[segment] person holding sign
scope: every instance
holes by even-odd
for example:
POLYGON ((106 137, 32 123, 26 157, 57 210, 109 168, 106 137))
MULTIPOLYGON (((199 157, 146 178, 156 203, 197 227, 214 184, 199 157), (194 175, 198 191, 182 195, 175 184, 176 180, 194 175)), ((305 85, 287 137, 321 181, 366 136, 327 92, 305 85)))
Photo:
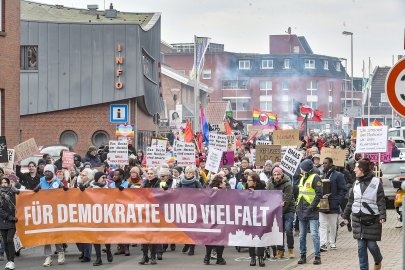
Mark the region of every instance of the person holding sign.
POLYGON ((359 160, 356 164, 355 170, 356 176, 356 180, 350 193, 348 203, 343 213, 344 223, 348 224, 351 215, 352 220, 353 236, 358 241, 358 253, 360 270, 369 270, 368 255, 368 249, 372 255, 375 263, 373 270, 379 270, 382 266, 382 257, 380 249, 377 244, 377 241, 381 241, 382 231, 382 225, 386 220, 386 207, 384 190, 380 181, 374 174, 370 167, 371 163, 367 157, 359 160))
POLYGON ((315 251, 315 258, 313 262, 314 265, 321 265, 320 248, 319 225, 319 204, 322 197, 322 183, 320 177, 313 170, 313 162, 309 159, 305 159, 300 165, 302 176, 298 185, 299 191, 297 206, 297 214, 299 222, 300 240, 300 251, 301 257, 297 264, 306 264, 306 250, 307 252, 306 243, 307 229, 309 225, 315 251))

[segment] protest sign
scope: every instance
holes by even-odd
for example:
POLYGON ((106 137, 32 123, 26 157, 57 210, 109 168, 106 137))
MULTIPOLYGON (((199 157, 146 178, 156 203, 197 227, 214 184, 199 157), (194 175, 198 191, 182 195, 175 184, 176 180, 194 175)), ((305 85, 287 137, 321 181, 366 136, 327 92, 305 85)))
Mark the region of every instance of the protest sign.
POLYGON ((256 143, 256 145, 272 145, 272 142, 271 141, 261 140, 257 140, 256 143))
POLYGON ((205 168, 207 170, 216 173, 218 172, 222 156, 222 151, 219 150, 210 146, 208 151, 208 155, 205 168))
POLYGON ((365 153, 364 156, 365 158, 369 158, 371 162, 380 162, 378 161, 385 162, 390 162, 392 158, 392 150, 393 146, 391 141, 388 141, 388 151, 384 153, 365 153), (380 154, 380 158, 379 156, 380 154))
POLYGON ((356 153, 383 153, 387 152, 387 126, 369 126, 365 127, 357 127, 356 153))
POLYGON ((256 161, 256 149, 251 149, 250 152, 249 160, 252 165, 255 165, 256 161))
POLYGON ((34 139, 32 138, 28 140, 20 144, 19 144, 14 148, 15 152, 15 160, 20 161, 37 153, 38 152, 38 148, 36 143, 34 139))
POLYGON ((0 162, 3 163, 7 163, 8 161, 8 153, 7 148, 6 137, 4 136, 0 136, 0 162))
POLYGON ((65 151, 63 152, 62 161, 62 167, 65 168, 74 168, 74 153, 72 152, 65 151))
POLYGON ((255 165, 258 166, 264 166, 266 161, 271 159, 273 163, 278 162, 280 162, 281 156, 281 145, 256 145, 256 161, 255 165))
POLYGON ((300 144, 299 135, 299 130, 274 130, 272 136, 273 143, 277 145, 288 146, 296 146, 300 144))
POLYGON ((303 156, 303 153, 290 147, 288 147, 280 163, 280 168, 281 168, 287 173, 293 176, 298 167, 300 163, 303 156))
POLYGON ((14 171, 14 153, 15 153, 14 149, 7 149, 8 158, 8 162, 2 163, 0 163, 0 167, 2 167, 6 171, 11 172, 9 171, 14 171))
POLYGON ((351 139, 356 139, 357 137, 357 130, 352 130, 351 139))
POLYGON ((124 243, 153 244, 164 243, 263 247, 283 244, 282 191, 260 191, 250 192, 235 190, 190 189, 186 192, 182 189, 170 189, 166 191, 159 189, 126 189, 122 191, 115 189, 101 189, 87 189, 83 192, 77 189, 72 189, 67 192, 59 189, 35 192, 31 191, 21 192, 17 197, 17 207, 16 216, 20 222, 16 223, 18 234, 24 247, 61 243, 124 243), (32 205, 35 200, 36 204, 32 205))
POLYGON ((120 141, 109 140, 109 148, 108 159, 110 164, 117 164, 128 165, 128 141, 124 140, 120 141))
POLYGON ((146 162, 147 166, 157 167, 163 165, 166 161, 166 152, 165 148, 159 147, 148 147, 147 149, 146 162))
POLYGON ((236 140, 235 135, 227 135, 227 141, 228 139, 227 147, 227 151, 232 151, 230 150, 235 151, 236 149, 236 140))
POLYGON ((217 149, 221 151, 227 151, 227 147, 228 141, 227 135, 216 133, 209 133, 209 146, 213 148, 217 149))
POLYGON ((152 147, 158 147, 166 149, 167 144, 168 140, 152 139, 151 146, 152 147))
POLYGON ((183 167, 190 166, 195 167, 196 163, 195 162, 195 147, 194 143, 189 143, 177 141, 176 146, 176 153, 175 158, 177 161, 177 165, 180 166, 185 166, 183 167))
POLYGON ((232 151, 226 151, 228 152, 223 152, 222 155, 221 161, 220 165, 223 166, 233 166, 234 164, 234 152, 232 151))
POLYGON ((115 136, 118 137, 130 138, 134 138, 134 127, 133 125, 129 125, 119 124, 120 125, 116 125, 116 131, 115 136))
POLYGON ((322 163, 325 158, 328 157, 333 159, 333 165, 340 167, 344 167, 345 164, 346 154, 345 150, 339 148, 333 149, 335 148, 331 148, 323 147, 321 150, 320 162, 322 163))

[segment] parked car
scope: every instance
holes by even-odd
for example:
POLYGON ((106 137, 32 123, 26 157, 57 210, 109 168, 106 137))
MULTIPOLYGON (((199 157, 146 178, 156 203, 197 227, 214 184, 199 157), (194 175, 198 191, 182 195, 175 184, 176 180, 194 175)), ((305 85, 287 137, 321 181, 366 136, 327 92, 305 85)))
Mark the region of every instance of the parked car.
POLYGON ((386 198, 390 201, 394 201, 396 192, 398 190, 393 187, 392 180, 397 176, 403 174, 405 174, 405 159, 399 158, 394 158, 390 161, 392 162, 383 163, 381 164, 382 180, 384 191, 386 198))
POLYGON ((37 154, 36 154, 20 161, 21 168, 21 172, 23 173, 27 173, 29 171, 28 168, 28 163, 32 161, 36 163, 34 164, 38 164, 39 159, 41 159, 43 154, 39 153, 37 154))
POLYGON ((42 147, 40 151, 41 154, 49 154, 54 161, 55 161, 60 158, 60 151, 63 150, 72 151, 72 147, 67 145, 57 144, 53 145, 47 145, 42 147))

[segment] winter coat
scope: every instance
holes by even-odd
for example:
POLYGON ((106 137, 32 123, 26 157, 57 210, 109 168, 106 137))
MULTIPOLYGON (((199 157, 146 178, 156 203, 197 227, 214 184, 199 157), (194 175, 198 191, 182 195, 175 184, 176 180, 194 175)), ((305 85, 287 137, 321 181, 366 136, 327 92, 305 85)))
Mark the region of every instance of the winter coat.
MULTIPOLYGON (((316 195, 311 204, 309 204, 302 198, 299 203, 298 203, 296 212, 299 220, 318 220, 319 218, 319 209, 318 205, 323 194, 321 179, 320 179, 319 175, 315 175, 315 176, 312 183, 312 188, 316 190, 315 191, 316 195)), ((305 185, 305 180, 311 175, 315 173, 311 171, 307 176, 303 182, 305 185)))
POLYGON ((260 178, 260 180, 264 181, 266 184, 266 186, 269 182, 272 176, 272 172, 270 171, 264 171, 263 169, 263 173, 262 171, 259 176, 260 178))
POLYGON ((102 163, 98 156, 94 156, 87 154, 86 155, 83 160, 83 163, 88 162, 90 163, 92 168, 99 167, 102 163))
POLYGON ((142 185, 143 188, 160 188, 160 179, 156 177, 154 179, 150 180, 145 180, 142 185))
POLYGON ((324 177, 325 178, 330 180, 331 195, 328 197, 330 210, 327 214, 333 214, 340 213, 341 205, 343 203, 344 197, 347 192, 346 182, 343 174, 337 171, 335 166, 331 166, 333 167, 327 172, 325 172, 324 177))
MULTIPOLYGON (((354 195, 353 188, 350 192, 348 203, 345 209, 343 216, 344 219, 350 220, 350 215, 352 214, 352 221, 353 235, 354 239, 364 239, 368 240, 381 241, 382 229, 382 225, 380 222, 381 219, 386 219, 386 207, 385 196, 382 183, 380 183, 377 190, 377 204, 379 212, 379 215, 373 215, 361 213, 352 213, 352 207, 354 202, 354 195)), ((357 179, 353 186, 360 185, 362 193, 366 190, 374 176, 375 175, 371 172, 366 175, 357 179)))
POLYGON ((181 179, 177 186, 179 188, 202 188, 201 182, 197 180, 196 177, 191 178, 193 179, 188 179, 184 177, 185 178, 181 178, 181 179))
POLYGON ((16 210, 15 206, 16 204, 16 199, 15 197, 16 191, 13 187, 9 186, 10 187, 1 187, 0 190, 0 229, 15 229, 16 227, 15 221, 10 220, 10 219, 15 218, 15 214, 16 210))
POLYGON ((19 183, 24 186, 25 186, 26 189, 31 190, 32 190, 39 184, 41 176, 37 173, 36 174, 34 177, 31 177, 30 173, 22 173, 21 171, 21 167, 22 166, 18 165, 16 167, 16 174, 19 179, 19 183))
POLYGON ((287 175, 283 174, 283 179, 280 180, 280 182, 275 182, 273 177, 267 182, 266 189, 271 190, 279 190, 283 192, 283 199, 284 203, 283 210, 283 214, 288 213, 295 213, 295 201, 293 191, 293 187, 290 179, 287 175))
POLYGON ((265 181, 259 181, 261 182, 257 183, 255 187, 248 187, 248 185, 246 185, 246 190, 249 190, 251 188, 255 190, 266 190, 266 186, 264 182, 265 181))

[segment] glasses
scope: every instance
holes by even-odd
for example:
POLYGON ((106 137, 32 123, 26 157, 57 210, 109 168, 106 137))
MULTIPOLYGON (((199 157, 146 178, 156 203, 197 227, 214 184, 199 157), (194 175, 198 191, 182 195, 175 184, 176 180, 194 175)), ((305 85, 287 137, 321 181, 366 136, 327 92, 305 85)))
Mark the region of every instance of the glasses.
POLYGON ((147 175, 154 175, 154 173, 147 173, 147 175))

